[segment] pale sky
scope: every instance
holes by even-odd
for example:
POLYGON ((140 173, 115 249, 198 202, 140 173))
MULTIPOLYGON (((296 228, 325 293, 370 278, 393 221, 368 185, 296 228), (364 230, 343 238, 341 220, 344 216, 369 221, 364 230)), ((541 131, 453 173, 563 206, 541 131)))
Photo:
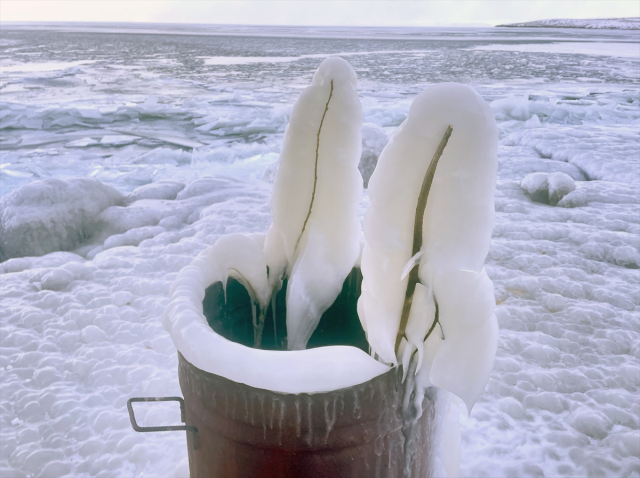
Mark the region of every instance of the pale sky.
POLYGON ((239 0, 227 1, 205 0, 0 0, 0 21, 103 21, 136 22, 283 25, 378 26, 429 26, 463 24, 495 24, 555 18, 602 18, 640 16, 640 1, 636 0, 418 0, 410 1, 366 0, 344 1, 334 0, 312 1, 290 0, 239 0))

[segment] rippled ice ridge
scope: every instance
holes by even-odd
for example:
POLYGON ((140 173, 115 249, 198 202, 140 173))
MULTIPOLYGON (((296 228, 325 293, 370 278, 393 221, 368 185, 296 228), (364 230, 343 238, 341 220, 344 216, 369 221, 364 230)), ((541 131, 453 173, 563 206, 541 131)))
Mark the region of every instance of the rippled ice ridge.
MULTIPOLYGON (((90 178, 115 189, 98 202, 93 182, 57 189, 60 204, 79 193, 100 210, 71 224, 61 209, 41 201, 22 211, 42 210, 47 217, 33 220, 66 234, 81 232, 75 246, 39 257, 16 257, 0 263, 2 293, 0 351, 0 476, 187 476, 186 443, 182 433, 139 434, 130 429, 125 403, 128 397, 180 395, 175 348, 159 322, 173 278, 204 248, 228 232, 265 232, 270 223, 268 179, 278 156, 292 104, 325 55, 340 54, 355 66, 366 121, 389 136, 404 119, 414 96, 432 82, 457 81, 472 84, 492 105, 500 131, 498 182, 496 192, 497 223, 486 267, 495 284, 500 341, 494 374, 470 417, 462 416, 462 476, 640 476, 640 239, 640 58, 598 55, 516 51, 518 45, 584 41, 596 43, 639 41, 635 33, 513 29, 444 30, 440 29, 265 29, 156 26, 132 35, 131 26, 66 26, 64 32, 3 25, 0 59, 0 195, 5 196, 40 179, 90 178), (520 188, 521 179, 533 172, 565 172, 578 186, 558 207, 534 202, 520 188), (507 44, 515 51, 473 48, 507 44)), ((173 407, 139 407, 139 419, 145 426, 180 421, 173 407)), ((28 241, 15 240, 15 250, 35 250, 28 241)), ((380 146, 365 145, 365 152, 374 157, 380 146)), ((369 202, 365 192, 362 214, 369 202)))

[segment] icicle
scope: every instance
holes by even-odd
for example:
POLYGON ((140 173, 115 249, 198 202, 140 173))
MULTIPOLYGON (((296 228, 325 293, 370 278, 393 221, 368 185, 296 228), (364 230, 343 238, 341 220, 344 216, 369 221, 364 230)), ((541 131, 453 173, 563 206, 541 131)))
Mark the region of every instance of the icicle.
POLYGON ((251 305, 252 317, 252 321, 254 329, 254 333, 257 329, 257 325, 258 326, 257 322, 256 313, 257 306, 256 304, 252 302, 251 305))
MULTIPOLYGON (((264 328, 266 313, 263 309, 259 309, 258 321, 257 326, 254 330, 255 331, 254 342, 254 348, 260 348, 264 328)), ((257 303, 255 307, 258 307, 257 303)))
POLYGON ((416 284, 414 295, 412 300, 411 309, 405 331, 405 337, 413 346, 418 352, 418 359, 416 368, 416 372, 420 370, 423 360, 423 343, 429 331, 430 326, 434 324, 437 319, 436 314, 436 308, 433 296, 433 291, 431 287, 427 287, 420 283, 416 284))
POLYGON ((406 340, 403 340, 404 348, 401 353, 402 353, 402 358, 403 376, 402 381, 405 382, 409 369, 409 365, 416 348, 413 343, 406 342, 406 340))
POLYGON ((224 303, 226 306, 227 302, 227 289, 228 275, 225 275, 222 279, 221 281, 222 283, 224 299, 224 303))

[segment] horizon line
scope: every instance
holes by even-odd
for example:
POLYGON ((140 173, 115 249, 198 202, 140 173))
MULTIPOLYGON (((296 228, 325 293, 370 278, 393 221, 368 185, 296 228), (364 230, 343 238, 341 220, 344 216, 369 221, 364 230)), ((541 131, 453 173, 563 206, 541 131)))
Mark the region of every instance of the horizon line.
MULTIPOLYGON (((0 19, 0 24, 5 23, 29 23, 40 24, 63 23, 67 24, 72 23, 78 24, 82 23, 99 24, 115 23, 120 24, 153 24, 176 25, 199 25, 222 26, 263 26, 286 27, 322 27, 345 28, 417 28, 429 27, 466 26, 472 27, 475 26, 489 26, 493 27, 497 26, 490 23, 483 23, 479 22, 436 24, 414 25, 346 25, 322 24, 303 24, 251 23, 216 23, 184 22, 177 21, 169 22, 147 21, 122 21, 110 20, 106 21, 98 20, 4 20, 0 19)), ((522 22, 513 22, 516 23, 524 23, 522 22)))

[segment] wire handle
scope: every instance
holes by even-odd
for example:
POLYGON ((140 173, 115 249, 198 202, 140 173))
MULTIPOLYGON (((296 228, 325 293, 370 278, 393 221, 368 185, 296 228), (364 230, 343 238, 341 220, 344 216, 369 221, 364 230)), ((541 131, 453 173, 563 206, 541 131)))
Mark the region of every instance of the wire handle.
POLYGON ((183 431, 192 432, 193 436, 193 442, 194 450, 197 450, 199 445, 198 436, 198 431, 196 427, 187 425, 169 426, 142 427, 137 424, 133 408, 132 403, 137 402, 158 402, 177 401, 180 405, 181 421, 185 424, 185 409, 184 400, 180 397, 136 397, 134 398, 130 398, 127 402, 127 407, 132 427, 136 432, 152 432, 175 431, 183 431))

